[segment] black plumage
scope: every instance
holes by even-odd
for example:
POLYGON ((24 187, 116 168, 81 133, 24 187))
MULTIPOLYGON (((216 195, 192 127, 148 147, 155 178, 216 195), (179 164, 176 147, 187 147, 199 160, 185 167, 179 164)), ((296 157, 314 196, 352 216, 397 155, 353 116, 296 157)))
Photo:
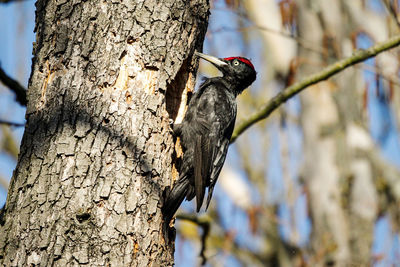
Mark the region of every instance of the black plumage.
POLYGON ((223 77, 206 78, 190 101, 186 115, 182 123, 173 125, 174 133, 181 138, 181 142, 184 153, 182 165, 180 169, 180 176, 171 191, 167 194, 163 208, 163 212, 166 222, 170 221, 184 199, 191 200, 196 196, 197 212, 201 209, 207 186, 208 194, 206 204, 206 210, 209 205, 215 185, 225 160, 230 140, 234 127, 237 110, 236 97, 256 79, 256 73, 252 64, 248 59, 240 57, 233 57, 221 59, 199 53, 195 53, 200 57, 214 64, 222 73, 223 77))

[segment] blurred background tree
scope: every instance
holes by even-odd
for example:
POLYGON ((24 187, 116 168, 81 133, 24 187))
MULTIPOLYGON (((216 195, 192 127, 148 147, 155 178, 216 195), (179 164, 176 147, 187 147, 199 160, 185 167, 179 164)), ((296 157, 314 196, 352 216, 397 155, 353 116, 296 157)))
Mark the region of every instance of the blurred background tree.
MULTIPOLYGON (((194 217, 193 203, 185 203, 178 216, 175 260, 177 266, 195 266, 202 261, 211 266, 395 266, 400 263, 400 248, 398 232, 400 224, 400 147, 399 132, 400 110, 399 49, 394 49, 348 69, 333 78, 310 87, 290 100, 266 119, 254 125, 239 137, 231 147, 209 211, 194 217)), ((258 72, 257 82, 239 98, 237 125, 246 120, 271 98, 290 85, 340 59, 351 55, 355 49, 369 47, 400 33, 399 0, 247 0, 213 0, 204 52, 221 57, 239 55, 251 58, 258 72)), ((0 61, 5 72, 26 86, 30 70, 31 44, 33 40, 34 0, 0 5, 1 37, 0 61)), ((0 86, 1 151, 0 156, 1 200, 4 204, 7 183, 15 166, 17 153, 23 129, 17 125, 23 121, 24 108, 15 102, 15 95, 4 86, 0 86)), ((202 63, 200 73, 210 76, 218 74, 209 64, 202 63)))

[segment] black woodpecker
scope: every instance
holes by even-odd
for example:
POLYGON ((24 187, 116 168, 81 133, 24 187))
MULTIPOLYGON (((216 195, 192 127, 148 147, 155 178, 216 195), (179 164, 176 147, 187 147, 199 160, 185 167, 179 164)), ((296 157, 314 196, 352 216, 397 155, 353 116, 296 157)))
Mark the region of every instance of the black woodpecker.
POLYGON ((181 124, 174 124, 173 129, 175 134, 180 137, 184 154, 180 172, 180 177, 173 187, 166 196, 163 209, 165 222, 169 223, 184 199, 191 200, 196 196, 197 212, 201 209, 206 187, 208 187, 208 195, 206 205, 206 210, 209 205, 215 185, 225 160, 230 140, 234 127, 237 110, 236 97, 256 80, 256 72, 253 65, 248 59, 241 57, 218 58, 197 52, 194 54, 210 62, 222 72, 222 77, 206 78, 192 98, 189 103, 186 115, 181 124))

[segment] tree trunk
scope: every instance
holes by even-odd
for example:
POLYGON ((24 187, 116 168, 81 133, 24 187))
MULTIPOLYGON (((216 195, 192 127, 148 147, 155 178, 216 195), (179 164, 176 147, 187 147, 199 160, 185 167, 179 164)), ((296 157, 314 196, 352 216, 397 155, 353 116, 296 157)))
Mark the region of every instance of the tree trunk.
POLYGON ((28 92, 27 122, 17 166, 10 185, 4 213, 1 223, 0 248, 0 264, 4 266, 27 266, 32 264, 64 266, 86 264, 98 266, 173 266, 174 240, 163 240, 161 211, 163 191, 173 180, 173 141, 168 120, 177 118, 180 103, 186 104, 184 96, 187 89, 193 87, 197 61, 191 58, 195 49, 201 49, 208 21, 208 0, 127 1, 51 1, 39 0, 36 4, 36 27, 37 37, 28 92))
MULTIPOLYGON (((303 176, 308 192, 310 209, 313 226, 311 241, 314 257, 312 266, 324 266, 328 265, 343 266, 353 265, 360 266, 366 266, 370 263, 374 224, 378 214, 378 198, 373 179, 373 169, 367 153, 373 149, 373 143, 363 122, 362 93, 365 87, 360 70, 353 68, 341 74, 335 79, 319 83, 311 87, 301 94, 302 106, 302 112, 301 116, 304 136, 304 161, 303 176)), ((300 61, 306 62, 299 69, 300 76, 315 72, 322 66, 344 56, 349 56, 353 49, 352 42, 349 38, 353 32, 355 27, 349 26, 347 21, 342 19, 343 4, 339 1, 333 2, 315 0, 308 2, 302 0, 298 13, 299 35, 304 41, 317 47, 323 47, 323 53, 319 54, 314 51, 300 49, 300 61)))

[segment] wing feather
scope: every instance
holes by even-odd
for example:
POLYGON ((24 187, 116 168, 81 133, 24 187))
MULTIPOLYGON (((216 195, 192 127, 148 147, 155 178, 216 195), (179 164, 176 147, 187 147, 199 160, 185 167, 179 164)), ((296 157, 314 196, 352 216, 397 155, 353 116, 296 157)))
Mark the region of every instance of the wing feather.
POLYGON ((207 199, 206 204, 206 210, 207 210, 211 200, 214 188, 216 183, 225 161, 227 153, 228 148, 230 143, 230 139, 234 128, 236 113, 235 113, 233 117, 225 131, 223 137, 221 137, 221 141, 217 146, 215 149, 216 153, 214 153, 212 171, 210 175, 210 181, 207 199))
POLYGON ((199 211, 202 205, 205 193, 205 182, 203 178, 204 176, 203 169, 203 165, 204 153, 205 153, 202 148, 202 139, 203 139, 201 135, 196 136, 194 151, 194 162, 195 160, 194 169, 194 177, 195 189, 197 208, 197 212, 199 211))
POLYGON ((219 175, 222 169, 224 162, 226 158, 227 151, 229 144, 229 140, 224 140, 220 147, 216 148, 219 149, 214 157, 214 162, 211 175, 210 176, 210 181, 207 199, 206 204, 206 210, 207 210, 212 197, 213 191, 219 175))

